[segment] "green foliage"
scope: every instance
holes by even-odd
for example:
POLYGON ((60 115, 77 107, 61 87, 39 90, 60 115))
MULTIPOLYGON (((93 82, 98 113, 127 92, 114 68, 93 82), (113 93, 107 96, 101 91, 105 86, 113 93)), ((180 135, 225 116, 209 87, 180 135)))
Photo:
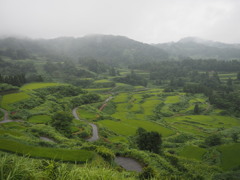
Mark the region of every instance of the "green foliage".
POLYGON ((193 136, 193 135, 185 133, 181 133, 181 134, 174 136, 176 137, 170 138, 169 137, 168 141, 176 143, 185 143, 194 139, 196 138, 193 136))
POLYGON ((0 81, 0 92, 13 91, 15 91, 19 89, 17 86, 9 85, 11 84, 1 83, 0 81))
POLYGON ((201 161, 203 156, 206 151, 205 149, 194 146, 186 146, 180 151, 179 155, 190 159, 195 159, 201 161))
POLYGON ((11 113, 10 118, 20 120, 18 119, 23 120, 27 120, 31 114, 30 113, 28 110, 24 109, 16 109, 18 110, 14 111, 14 114, 12 114, 11 113))
POLYGON ((3 96, 1 103, 1 107, 3 107, 3 108, 8 110, 12 109, 11 105, 14 103, 30 98, 30 97, 27 93, 23 92, 19 92, 19 93, 8 94, 3 96))
POLYGON ((233 141, 236 142, 238 141, 239 137, 238 138, 238 133, 234 132, 236 133, 231 134, 233 135, 231 136, 233 141))
POLYGON ((142 180, 147 179, 151 179, 155 177, 156 176, 156 172, 150 167, 145 167, 144 169, 143 167, 143 172, 139 175, 139 179, 142 180))
POLYGON ((97 146, 95 150, 95 152, 101 156, 106 160, 110 162, 115 158, 115 156, 113 152, 109 149, 103 146, 97 146))
POLYGON ((199 110, 200 112, 199 107, 197 103, 194 107, 194 114, 199 114, 199 110))
POLYGON ((220 167, 221 167, 225 170, 229 170, 235 168, 239 168, 240 162, 240 156, 238 156, 238 154, 240 150, 240 144, 238 143, 232 143, 234 144, 230 144, 222 145, 216 148, 221 152, 221 162, 220 167))
POLYGON ((219 134, 216 134, 208 136, 205 140, 205 144, 209 146, 213 146, 220 145, 222 143, 222 139, 220 135, 219 134))
POLYGON ((36 89, 45 88, 53 86, 58 86, 61 84, 57 83, 28 83, 30 84, 26 84, 19 89, 23 91, 28 90, 32 90, 36 89))
POLYGON ((65 136, 70 137, 71 135, 71 131, 70 126, 72 122, 73 117, 67 113, 63 111, 59 111, 61 112, 56 112, 53 116, 52 118, 51 125, 56 128, 59 132, 63 133, 65 136))
POLYGON ((51 121, 51 117, 47 115, 34 115, 36 116, 31 116, 28 120, 28 122, 33 123, 42 124, 47 123, 51 121))
POLYGON ((203 161, 206 162, 211 165, 220 165, 221 159, 220 160, 221 154, 216 148, 211 148, 207 150, 207 151, 203 156, 203 161))
POLYGON ((64 161, 78 162, 82 163, 92 159, 94 157, 94 153, 89 151, 77 149, 71 149, 53 148, 37 147, 24 144, 10 139, 0 138, 0 143, 2 144, 0 148, 2 150, 11 152, 16 153, 22 155, 27 155, 31 157, 45 158, 50 159, 64 161))
POLYGON ((124 83, 136 86, 137 85, 146 86, 147 84, 146 78, 145 80, 143 77, 142 77, 138 75, 132 70, 131 73, 124 77, 118 77, 114 78, 114 81, 122 83, 124 83))
POLYGON ((0 176, 2 180, 8 179, 17 180, 22 179, 37 180, 41 179, 56 180, 76 180, 74 179, 83 180, 90 180, 94 179, 109 180, 136 180, 134 173, 123 172, 119 172, 109 167, 101 165, 96 165, 96 166, 89 164, 79 166, 74 164, 60 163, 50 160, 39 160, 33 159, 26 157, 18 157, 14 155, 4 154, 0 154, 0 176))
POLYGON ((231 171, 218 174, 214 175, 213 180, 238 180, 240 176, 240 170, 236 171, 231 171))
POLYGON ((142 150, 147 150, 154 153, 158 153, 160 152, 160 148, 162 143, 161 134, 160 134, 157 132, 148 132, 144 129, 142 128, 138 128, 137 130, 137 134, 136 141, 138 148, 142 150))

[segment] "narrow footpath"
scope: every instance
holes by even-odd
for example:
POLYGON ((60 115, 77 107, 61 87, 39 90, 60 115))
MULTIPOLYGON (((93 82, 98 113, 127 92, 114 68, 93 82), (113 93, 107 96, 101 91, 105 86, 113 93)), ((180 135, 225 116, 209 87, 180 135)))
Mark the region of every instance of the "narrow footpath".
POLYGON ((12 122, 22 122, 22 120, 10 120, 8 115, 8 111, 7 111, 4 109, 0 108, 0 112, 1 110, 4 114, 4 118, 1 122, 0 120, 0 124, 12 122))
MULTIPOLYGON (((88 140, 87 138, 87 141, 92 142, 97 141, 99 139, 98 130, 97 126, 96 125, 92 123, 88 123, 92 128, 92 138, 91 136, 88 140)), ((77 108, 79 107, 77 107, 73 109, 72 112, 73 115, 75 119, 80 120, 80 119, 77 114, 77 108)))

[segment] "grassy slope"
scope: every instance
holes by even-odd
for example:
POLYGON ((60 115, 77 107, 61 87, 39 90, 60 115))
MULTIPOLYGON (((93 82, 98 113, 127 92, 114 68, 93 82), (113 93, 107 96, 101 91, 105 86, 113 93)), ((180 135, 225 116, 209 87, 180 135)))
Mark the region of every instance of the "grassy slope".
POLYGON ((43 88, 51 86, 57 86, 62 85, 64 84, 54 83, 30 83, 28 84, 27 84, 21 87, 20 90, 23 90, 21 91, 36 89, 43 88))
POLYGON ((8 94, 3 96, 1 103, 1 107, 8 110, 11 110, 11 104, 15 103, 22 100, 28 99, 30 96, 24 92, 20 92, 18 93, 8 94))
POLYGON ((217 148, 221 153, 221 164, 220 166, 225 170, 230 170, 230 169, 235 167, 239 167, 240 163, 240 158, 239 154, 240 150, 240 144, 238 143, 233 143, 235 144, 222 145, 217 148))
POLYGON ((21 143, 13 140, 2 138, 0 138, 0 142, 1 146, 0 149, 3 150, 12 152, 23 155, 27 155, 31 157, 35 157, 51 159, 59 160, 63 161, 80 162, 82 163, 90 160, 94 157, 94 153, 86 150, 69 149, 55 148, 37 147, 24 144, 21 143))
POLYGON ((36 123, 41 124, 42 123, 46 123, 50 121, 51 121, 51 117, 47 115, 37 115, 30 117, 28 120, 28 122, 32 123, 36 123))
POLYGON ((201 161, 202 159, 203 154, 207 151, 206 149, 197 147, 195 146, 186 146, 180 151, 179 155, 190 159, 195 159, 201 161))

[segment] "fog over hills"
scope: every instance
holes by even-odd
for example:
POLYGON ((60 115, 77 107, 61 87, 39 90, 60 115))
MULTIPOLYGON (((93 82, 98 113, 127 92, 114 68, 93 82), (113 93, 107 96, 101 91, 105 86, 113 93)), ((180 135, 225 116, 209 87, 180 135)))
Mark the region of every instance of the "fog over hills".
POLYGON ((8 38, 0 40, 0 49, 5 49, 9 48, 14 49, 23 49, 32 53, 38 54, 40 55, 41 53, 62 56, 67 57, 74 60, 78 60, 80 58, 86 58, 84 57, 93 58, 104 62, 113 63, 121 63, 125 62, 130 63, 149 61, 168 60, 168 55, 165 51, 151 45, 142 43, 122 36, 102 35, 89 35, 80 38, 66 37, 62 37, 48 40, 44 39, 37 40, 27 39, 8 38))
POLYGON ((17 38, 2 38, 0 41, 0 49, 3 54, 7 49, 22 50, 30 54, 49 56, 49 58, 64 59, 71 59, 77 62, 79 58, 91 58, 111 64, 131 64, 140 62, 155 61, 159 61, 173 59, 179 59, 179 60, 187 58, 200 59, 206 59, 210 58, 223 60, 240 59, 240 44, 228 44, 206 40, 195 37, 187 37, 175 42, 156 44, 148 44, 136 41, 123 36, 103 35, 97 34, 95 35, 88 35, 80 38, 68 37, 61 37, 53 39, 39 39, 17 38))
POLYGON ((205 59, 209 58, 225 60, 235 59, 239 59, 240 57, 240 44, 229 44, 207 40, 195 37, 188 37, 184 38, 179 40, 180 41, 175 42, 156 44, 154 46, 164 50, 170 54, 172 58, 175 58, 180 59, 185 57, 196 58, 200 58, 205 59))

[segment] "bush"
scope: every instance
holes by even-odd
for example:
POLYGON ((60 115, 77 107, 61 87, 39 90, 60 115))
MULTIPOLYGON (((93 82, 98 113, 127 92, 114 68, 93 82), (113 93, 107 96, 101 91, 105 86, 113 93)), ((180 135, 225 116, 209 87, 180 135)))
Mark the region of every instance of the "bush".
POLYGON ((215 135, 212 135, 206 138, 205 140, 205 144, 209 146, 213 146, 220 145, 222 142, 221 136, 217 134, 213 134, 215 135))
POLYGON ((64 134, 65 136, 70 137, 71 135, 71 131, 70 126, 72 122, 72 116, 67 113, 63 111, 59 111, 61 112, 58 112, 53 115, 51 123, 53 127, 54 127, 60 132, 64 134))
POLYGON ((84 131, 85 132, 80 132, 82 133, 78 134, 78 137, 82 138, 86 138, 90 136, 89 135, 88 133, 84 131))
POLYGON ((150 167, 145 167, 144 169, 143 167, 143 172, 139 175, 139 179, 141 180, 154 178, 156 176, 156 172, 150 167))
POLYGON ((106 160, 110 162, 111 161, 115 158, 115 156, 113 152, 109 149, 105 147, 101 146, 97 146, 97 149, 96 147, 95 151, 106 160))

